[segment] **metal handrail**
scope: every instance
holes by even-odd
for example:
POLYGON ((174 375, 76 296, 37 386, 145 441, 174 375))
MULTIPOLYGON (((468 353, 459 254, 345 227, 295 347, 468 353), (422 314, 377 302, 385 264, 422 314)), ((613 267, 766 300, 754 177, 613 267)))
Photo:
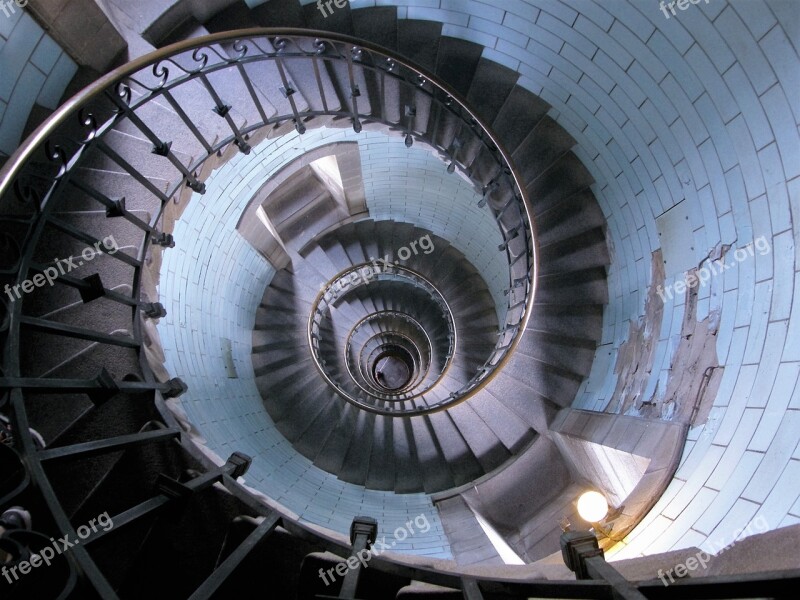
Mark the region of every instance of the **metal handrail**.
POLYGON ((452 403, 448 398, 444 400, 424 397, 430 388, 419 394, 414 394, 401 400, 415 401, 409 408, 397 398, 383 398, 380 394, 367 393, 357 396, 349 392, 346 385, 336 380, 326 368, 320 355, 322 335, 321 331, 323 323, 333 306, 350 292, 362 286, 378 281, 402 281, 426 291, 434 302, 440 307, 448 328, 449 348, 444 359, 444 366, 436 381, 444 377, 452 363, 453 358, 457 350, 458 336, 453 312, 446 300, 436 286, 421 274, 409 268, 398 265, 385 265, 378 269, 371 263, 362 263, 343 270, 332 278, 318 293, 312 305, 307 324, 307 340, 312 356, 312 362, 328 385, 339 395, 349 402, 364 410, 382 415, 403 416, 426 414, 447 408, 442 403, 452 403), (378 401, 382 404, 386 401, 390 402, 389 406, 377 406, 378 401), (418 407, 416 400, 424 404, 418 407), (333 289, 339 289, 337 293, 332 293, 333 289))
MULTIPOLYGON (((167 246, 172 238, 159 230, 167 203, 186 186, 201 194, 205 189, 197 174, 208 160, 231 146, 249 153, 248 138, 265 127, 292 124, 301 134, 308 119, 325 115, 351 119, 356 132, 364 121, 379 121, 396 130, 400 124, 359 112, 356 94, 338 110, 297 110, 282 69, 291 111, 241 125, 234 123, 207 75, 227 69, 239 71, 246 85, 251 83, 243 66, 268 59, 281 66, 284 60, 295 58, 346 63, 351 79, 356 68, 386 78, 391 78, 438 103, 437 110, 448 112, 463 123, 499 165, 498 181, 506 182, 519 210, 519 224, 504 225, 505 208, 490 206, 497 216, 510 266, 509 307, 520 301, 515 297, 522 288, 526 302, 517 319, 520 332, 528 321, 535 291, 537 262, 531 213, 523 183, 507 152, 479 116, 467 108, 465 102, 453 89, 391 52, 349 37, 300 29, 246 29, 182 41, 139 58, 108 73, 64 103, 10 156, 0 171, 0 218, 22 230, 18 259, 12 268, 0 271, 0 276, 20 283, 43 268, 32 258, 63 197, 74 187, 103 205, 110 215, 122 217, 143 232, 135 258, 128 261, 133 268, 129 296, 65 276, 60 282, 86 293, 103 293, 108 300, 130 307, 132 338, 125 339, 125 346, 136 350, 145 381, 140 388, 158 402, 164 384, 158 384, 142 349, 142 314, 139 309, 143 266, 152 242, 167 246), (124 203, 92 187, 76 175, 92 151, 102 152, 149 192, 160 206, 146 223, 125 209, 124 203), (104 137, 126 118, 153 144, 155 153, 166 158, 179 175, 162 190, 105 144, 104 137), (139 118, 138 110, 157 98, 170 105, 205 150, 186 164, 176 158, 167 141, 139 118), (217 114, 229 124, 231 133, 213 141, 204 138, 193 121, 174 99, 171 92, 187 83, 201 81, 217 104, 217 114), (232 43, 238 56, 222 56, 213 45, 232 43), (524 287, 515 288, 514 268, 522 262, 518 271, 524 274, 524 287), (524 251, 515 255, 511 248, 516 239, 525 239, 524 251), (312 44, 312 50, 292 49, 291 44, 302 41, 312 44), (175 61, 189 52, 189 68, 175 61), (264 48, 275 42, 273 51, 258 47, 262 40, 264 48), (142 95, 134 100, 134 90, 142 95)), ((2 371, 11 389, 10 411, 33 483, 43 495, 62 533, 71 533, 71 525, 39 460, 27 424, 23 395, 38 386, 20 378, 20 340, 22 327, 50 327, 53 334, 110 344, 111 336, 72 327, 63 327, 22 315, 22 300, 9 306, 2 371)), ((64 392, 73 389, 88 393, 110 394, 120 384, 101 374, 97 381, 61 380, 64 392)), ((75 552, 81 570, 106 597, 114 597, 107 581, 86 552, 75 552)), ((504 347, 495 368, 502 366, 519 340, 519 335, 504 347)), ((457 152, 425 140, 457 164, 457 152)), ((498 204, 501 194, 487 185, 486 197, 498 204)))
MULTIPOLYGON (((93 144, 101 145, 103 136, 124 118, 134 118, 138 108, 155 98, 162 98, 174 105, 171 91, 187 82, 200 79, 215 101, 220 99, 206 75, 225 69, 238 69, 247 84, 251 84, 243 65, 271 59, 281 66, 285 60, 298 58, 346 62, 351 79, 355 68, 397 81, 430 98, 439 116, 444 110, 460 121, 464 131, 468 131, 495 160, 499 171, 484 192, 505 240, 499 248, 507 253, 509 266, 508 307, 500 341, 484 366, 459 394, 459 401, 465 400, 487 384, 511 357, 528 322, 535 293, 537 262, 532 214, 523 183, 507 152, 478 115, 469 109, 458 93, 425 70, 382 48, 350 37, 298 29, 250 29, 211 35, 178 43, 136 60, 111 72, 75 96, 54 113, 10 158, 0 173, 0 198, 4 198, 16 183, 18 191, 26 188, 21 178, 25 167, 41 149, 60 166, 54 184, 36 208, 44 213, 55 188, 69 179, 71 170, 80 163, 85 150, 93 144), (63 146, 50 142, 63 126, 76 115, 86 134, 73 154, 69 156, 63 146), (90 110, 90 103, 101 100, 112 103, 117 113, 99 125, 90 110), (230 42, 238 56, 222 56, 213 45, 230 42), (192 50, 190 67, 178 63, 175 57, 192 50), (133 102, 131 91, 132 85, 144 90, 144 98, 133 102), (509 217, 512 205, 518 208, 517 220, 509 217), (145 81, 145 70, 152 68, 149 80, 145 81), (522 246, 516 255, 511 248, 522 246)), ((369 114, 360 114, 354 88, 351 105, 338 110, 307 111, 300 113, 291 97, 292 111, 241 127, 232 123, 224 105, 218 105, 219 113, 231 122, 231 134, 213 144, 201 139, 207 153, 188 165, 180 165, 172 160, 182 175, 167 191, 157 193, 162 200, 170 198, 185 184, 201 192, 202 186, 195 174, 209 157, 230 145, 236 145, 244 152, 249 151, 247 136, 266 126, 293 122, 298 131, 305 131, 304 120, 314 116, 329 115, 351 119, 355 130, 360 130, 362 121, 380 120, 369 114)), ((458 163, 458 148, 438 146, 439 151, 450 158, 452 168, 458 163)), ((18 331, 19 311, 10 316, 12 335, 18 331)), ((23 259, 18 272, 21 278, 26 276, 32 265, 23 259)), ((35 243, 42 231, 38 224, 29 240, 35 243)), ((154 226, 162 219, 163 207, 148 225, 154 226)), ((403 123, 383 122, 395 128, 403 123)), ((143 130, 148 138, 157 134, 143 130)), ((410 125, 407 130, 420 137, 410 125)))
MULTIPOLYGON (((429 84, 434 80, 429 74, 382 49, 347 37, 301 30, 272 30, 258 29, 219 34, 185 41, 157 51, 111 72, 75 96, 60 108, 25 141, 0 170, 0 201, 15 193, 29 205, 27 214, 17 205, 1 218, 28 229, 15 268, 0 273, 21 280, 38 268, 32 257, 49 216, 57 205, 58 196, 70 183, 70 172, 82 161, 84 149, 113 128, 125 110, 101 125, 93 123, 93 117, 81 111, 130 76, 182 51, 250 36, 316 36, 340 43, 356 45, 376 55, 387 56, 398 65, 414 71, 429 84), (46 193, 38 197, 28 191, 22 179, 26 166, 34 161, 41 150, 58 163, 58 171, 46 193), (63 148, 47 144, 74 115, 85 125, 86 138, 70 157, 63 148)), ((383 572, 464 590, 469 598, 479 597, 481 589, 513 596, 588 597, 609 598, 615 590, 614 584, 603 581, 520 581, 510 577, 467 579, 456 573, 429 566, 411 566, 384 556, 375 558, 371 566, 383 572)), ((7 403, 12 420, 15 444, 24 456, 25 466, 34 486, 43 496, 60 533, 76 537, 69 517, 61 506, 45 471, 29 427, 23 397, 33 381, 20 378, 19 346, 22 301, 13 304, 5 332, 7 337, 3 375, 11 382, 7 403)), ((716 597, 752 596, 759 593, 775 594, 800 581, 800 572, 791 571, 708 578, 678 582, 666 589, 659 580, 636 583, 638 589, 654 597, 684 597, 688 594, 716 597)), ((506 328, 506 334, 515 331, 510 340, 504 340, 493 373, 480 380, 471 393, 486 385, 512 354, 529 319, 535 289, 537 264, 535 246, 531 244, 528 255, 518 254, 514 261, 525 255, 527 279, 525 301, 520 319, 515 328, 506 328)), ((438 89, 446 92, 474 121, 496 147, 518 188, 530 235, 534 239, 533 224, 524 187, 506 152, 479 117, 464 107, 464 101, 446 85, 436 84, 438 89)), ((185 168, 182 179, 174 185, 169 195, 162 191, 156 197, 163 201, 170 198, 179 187, 188 183, 201 188, 193 172, 207 159, 230 144, 246 149, 245 135, 268 124, 267 120, 208 146, 206 156, 185 168)), ((72 557, 99 597, 116 598, 115 592, 83 546, 71 550, 72 557)), ((138 256, 143 260, 152 239, 160 235, 153 225, 161 221, 161 213, 155 214, 152 223, 137 222, 105 196, 95 198, 110 209, 116 209, 144 232, 138 256)), ((294 532, 302 532, 326 548, 346 555, 347 547, 323 532, 297 522, 289 514, 284 524, 294 532)), ((222 484, 256 513, 268 514, 269 510, 227 473, 220 473, 222 484)), ((103 390, 118 383, 99 377, 96 382, 61 380, 63 390, 103 390)), ((143 360, 142 367, 146 381, 138 391, 149 389, 161 413, 168 414, 157 386, 152 386, 153 374, 143 360)), ((198 452, 187 438, 178 442, 211 471, 214 467, 207 455, 198 452)), ((135 303, 131 305, 134 340, 139 345, 142 317, 135 303)), ((141 265, 135 265, 132 280, 132 299, 138 299, 141 286, 141 265)), ((330 113, 353 118, 354 124, 363 117, 356 110, 330 113)), ((180 424, 173 418, 170 424, 177 433, 180 424)), ((224 61, 226 66, 237 66, 243 62, 224 61)), ((512 279, 509 289, 516 289, 512 279)), ((187 74, 186 81, 196 78, 187 74)))
MULTIPOLYGON (((363 382, 368 382, 368 378, 363 372, 363 365, 371 363, 371 358, 365 360, 364 355, 368 345, 373 341, 380 348, 378 338, 384 336, 401 338, 413 347, 420 363, 415 365, 415 371, 407 385, 400 392, 390 394, 375 390, 378 398, 385 400, 408 399, 416 395, 421 395, 425 390, 412 393, 405 391, 414 387, 424 380, 430 367, 432 346, 430 338, 422 325, 415 319, 407 314, 392 310, 385 310, 365 316, 352 327, 343 350, 344 362, 349 375, 356 385, 365 392, 370 393, 355 375, 352 356, 353 342, 360 329, 370 322, 388 319, 397 319, 411 324, 424 338, 428 356, 424 356, 417 344, 407 335, 397 332, 388 332, 373 335, 363 345, 355 365, 355 370, 363 382)), ((374 348, 370 354, 375 353, 374 348)))

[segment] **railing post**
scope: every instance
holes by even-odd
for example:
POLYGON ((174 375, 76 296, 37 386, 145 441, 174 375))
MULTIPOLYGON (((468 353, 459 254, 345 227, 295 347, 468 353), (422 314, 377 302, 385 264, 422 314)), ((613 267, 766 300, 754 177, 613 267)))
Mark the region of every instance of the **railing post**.
POLYGON ((144 316, 150 319, 156 319, 165 317, 167 314, 166 308, 162 304, 157 302, 158 303, 144 303, 140 304, 140 308, 143 312, 144 316))
POLYGON ((637 587, 627 580, 615 569, 605 561, 604 552, 599 546, 597 538, 593 533, 586 531, 567 531, 562 534, 560 542, 563 559, 567 567, 575 573, 577 579, 590 579, 604 581, 611 585, 614 591, 614 597, 624 600, 646 600, 646 596, 639 591, 637 587))
POLYGON ((469 577, 462 577, 462 593, 465 600, 484 600, 484 596, 476 579, 469 577))
POLYGON ((377 521, 369 517, 359 516, 354 519, 351 525, 350 536, 352 547, 351 555, 347 562, 349 568, 343 581, 339 596, 340 599, 354 600, 361 574, 362 567, 365 563, 361 554, 368 551, 377 536, 378 528, 377 521), (350 566, 350 559, 354 559, 355 566, 350 566))

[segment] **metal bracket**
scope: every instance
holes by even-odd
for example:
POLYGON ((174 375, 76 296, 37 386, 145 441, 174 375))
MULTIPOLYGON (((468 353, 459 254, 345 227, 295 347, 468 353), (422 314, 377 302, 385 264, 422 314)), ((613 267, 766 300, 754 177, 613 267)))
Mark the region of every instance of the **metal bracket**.
POLYGON ((170 234, 165 233, 161 232, 162 233, 157 233, 152 236, 152 243, 166 248, 174 248, 175 244, 174 237, 170 234))
POLYGON ((111 218, 124 216, 126 209, 126 197, 122 197, 118 199, 111 199, 112 205, 106 208, 106 217, 111 218))
POLYGON ((232 466, 233 470, 230 472, 230 476, 235 479, 244 475, 249 469, 252 463, 252 458, 244 453, 238 451, 231 454, 226 463, 226 467, 232 466))
POLYGON ((140 308, 143 312, 145 317, 152 319, 162 318, 166 316, 167 312, 163 304, 156 302, 158 303, 144 303, 140 304, 140 308))
POLYGON ((157 144, 154 144, 153 148, 151 149, 151 153, 164 157, 168 156, 172 145, 171 141, 169 142, 161 141, 157 144))
POLYGON ((197 193, 201 194, 205 194, 206 190, 206 184, 197 180, 191 181, 193 180, 187 180, 187 187, 188 187, 197 193))
POLYGON ((171 379, 167 383, 169 389, 165 391, 162 391, 162 395, 165 399, 178 397, 185 393, 188 389, 188 385, 181 379, 176 377, 171 379))
POLYGON ((377 537, 378 528, 378 524, 376 520, 370 517, 362 516, 356 516, 351 524, 350 533, 351 544, 355 544, 356 540, 358 536, 366 535, 367 539, 367 544, 370 545, 374 543, 377 537))
POLYGON ((215 106, 212 110, 221 117, 225 117, 231 109, 231 105, 222 104, 215 106))
POLYGON ((561 535, 560 542, 563 560, 568 568, 575 573, 577 579, 590 579, 586 563, 587 559, 598 556, 604 558, 604 552, 599 546, 597 538, 593 533, 585 531, 568 531, 561 535))
POLYGON ((234 141, 234 143, 242 154, 249 155, 252 149, 250 145, 243 141, 238 139, 234 141))
POLYGON ((105 296, 105 291, 100 274, 94 274, 82 279, 83 282, 87 283, 90 287, 87 289, 83 288, 79 288, 79 293, 84 304, 101 297, 105 296))
POLYGON ((95 406, 103 405, 112 396, 119 392, 119 386, 109 371, 105 368, 103 368, 95 379, 100 389, 92 392, 88 394, 90 399, 95 406))

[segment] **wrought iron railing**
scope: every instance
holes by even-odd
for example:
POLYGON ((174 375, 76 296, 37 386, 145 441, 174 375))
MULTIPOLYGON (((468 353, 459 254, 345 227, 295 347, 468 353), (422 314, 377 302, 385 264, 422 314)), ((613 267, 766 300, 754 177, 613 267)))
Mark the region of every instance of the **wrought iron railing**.
MULTIPOLYGON (((137 257, 117 256, 138 270, 152 242, 172 243, 162 232, 165 207, 187 186, 199 194, 206 190, 200 174, 207 161, 230 146, 248 154, 253 138, 268 130, 292 127, 301 133, 323 118, 348 119, 357 132, 365 122, 379 122, 405 135, 409 146, 417 138, 437 149, 451 163, 447 170, 466 169, 466 152, 483 156, 467 175, 482 187, 482 204, 494 217, 503 240, 498 250, 506 254, 508 267, 507 304, 494 351, 466 386, 456 394, 461 401, 482 387, 508 358, 526 326, 534 296, 536 260, 530 212, 524 189, 507 153, 485 125, 451 89, 396 55, 354 40, 300 31, 246 30, 186 41, 135 61, 107 75, 65 104, 8 160, 0 180, 0 208, 22 230, 12 240, 19 248, 20 261, 3 272, 20 282, 49 267, 30 258, 46 224, 55 224, 53 213, 65 194, 82 193, 94 198, 110 215, 123 218, 144 232, 137 257), (79 173, 89 154, 99 157, 130 177, 153 202, 148 221, 126 208, 125 199, 115 197, 115 189, 101 189, 79 173), (107 135, 125 121, 152 144, 152 153, 161 159, 160 184, 105 139, 107 135), (314 73, 314 85, 301 91, 309 100, 307 110, 302 110, 292 69, 298 66, 314 73), (215 79, 223 72, 235 76, 246 94, 232 102, 215 79), (145 109, 153 104, 168 107, 176 115, 171 127, 148 118, 145 109), (190 84, 207 94, 202 114, 185 103, 182 94, 190 84), (261 85, 278 85, 286 103, 267 102, 259 90, 261 85), (391 93, 408 102, 397 115, 388 108, 391 93), (446 122, 455 123, 453 138, 445 139, 436 132, 446 122), (213 109, 222 129, 208 130, 209 109, 213 109), (194 153, 173 143, 180 136, 192 140, 194 153), (274 81, 259 81, 258 67, 270 68, 274 81), (322 75, 336 77, 339 90, 334 96, 322 75), (429 124, 423 127, 417 118, 421 112, 429 113, 429 124)), ((61 282, 89 296, 99 294, 134 308, 138 303, 137 274, 129 296, 104 288, 98 282, 62 277, 61 282)), ((22 315, 15 304, 7 318, 10 339, 17 337, 21 328, 52 328, 59 334, 80 334, 22 315)), ((134 316, 131 345, 138 346, 139 317, 134 316)), ((76 237, 90 238, 84 232, 74 231, 76 237)))
MULTIPOLYGON (((126 220, 139 234, 122 253, 101 252, 110 262, 97 261, 84 277, 60 272, 56 285, 88 304, 102 300, 123 306, 130 316, 124 332, 108 333, 100 322, 87 326, 68 325, 43 314, 30 314, 24 296, 10 302, 0 294, 0 332, 3 354, 0 363, 0 408, 10 415, 16 451, 22 456, 26 475, 41 493, 61 534, 74 534, 74 529, 42 465, 49 457, 30 431, 25 399, 32 394, 87 394, 97 402, 121 392, 147 394, 170 420, 162 400, 186 391, 182 380, 157 381, 144 353, 143 319, 163 315, 163 308, 143 296, 143 273, 155 247, 171 247, 175 242, 169 232, 172 206, 187 188, 198 194, 205 193, 204 172, 209 164, 218 165, 229 148, 247 154, 259 136, 294 129, 300 133, 329 119, 348 120, 356 132, 367 122, 378 122, 405 136, 409 146, 417 139, 434 147, 451 162, 449 169, 464 168, 466 148, 476 149, 486 158, 476 172, 466 174, 482 183, 483 201, 497 221, 509 267, 506 319, 495 352, 461 399, 477 390, 510 355, 528 320, 535 284, 536 259, 531 218, 523 187, 506 153, 484 124, 452 90, 398 56, 352 39, 317 32, 261 29, 237 31, 184 41, 136 60, 104 76, 64 104, 24 142, 0 170, 0 240, 3 250, 0 266, 0 285, 21 286, 58 266, 44 252, 51 230, 91 247, 99 243, 98 234, 64 222, 59 216, 76 196, 88 198, 111 219, 126 220), (116 379, 107 372, 55 379, 23 371, 19 350, 32 330, 136 354, 142 379, 116 379), (110 133, 129 126, 152 147, 140 155, 127 154, 112 142, 110 133), (118 185, 86 176, 96 165, 109 165, 137 188, 135 197, 120 197, 118 185), (258 66, 271 68, 286 102, 267 103, 259 91, 258 66), (234 74, 246 93, 232 100, 215 78, 221 73, 234 74), (446 120, 458 122, 458 136, 445 142, 425 136, 446 120), (387 106, 390 95, 401 93, 409 102, 395 117, 387 106), (314 74, 313 84, 294 81, 291 68, 299 66, 314 74), (108 286, 119 263, 129 268, 127 280, 108 286), (432 127, 417 127, 416 113, 430 108, 432 127), (158 122, 147 114, 167 107, 171 117, 158 122), (323 74, 339 76, 339 89, 324 85, 323 74), (183 96, 190 85, 201 107, 194 106, 183 96), (297 99, 300 85, 304 96, 313 100, 304 109, 297 99), (376 93, 367 101, 366 77, 376 93)), ((124 439, 98 440, 70 449, 74 457, 170 438, 180 433, 172 430, 160 436, 145 431, 124 439)), ((114 592, 84 547, 73 552, 78 571, 103 598, 114 598, 114 592)), ((220 478, 229 486, 233 467, 203 481, 203 486, 220 478)), ((129 516, 127 523, 145 514, 144 510, 129 516)))
MULTIPOLYGON (((466 395, 484 385, 509 356, 527 322, 533 297, 536 263, 530 218, 524 193, 507 155, 479 119, 447 87, 432 83, 431 77, 397 57, 354 40, 300 31, 248 30, 191 40, 155 52, 107 75, 59 108, 15 153, 0 172, 0 284, 20 285, 53 267, 37 254, 50 226, 83 243, 96 244, 96 235, 64 224, 55 213, 77 192, 94 199, 110 218, 124 219, 141 232, 134 253, 114 258, 131 268, 127 283, 112 290, 105 286, 103 264, 85 278, 60 274, 58 284, 77 293, 86 304, 102 298, 131 311, 127 335, 111 335, 99 328, 78 327, 25 313, 25 297, 10 302, 0 293, 0 340, 0 407, 11 419, 0 430, 0 464, 3 474, 0 504, 6 504, 33 488, 51 514, 52 535, 76 537, 76 532, 43 467, 49 461, 74 459, 159 441, 176 441, 208 471, 179 487, 168 483, 150 499, 113 518, 118 529, 180 500, 177 489, 197 491, 219 482, 261 519, 251 535, 217 567, 191 598, 210 598, 258 544, 281 524, 299 537, 313 540, 317 547, 348 557, 351 548, 323 532, 309 529, 265 506, 236 481, 248 462, 236 454, 221 468, 197 451, 165 404, 164 398, 179 395, 186 387, 177 379, 158 383, 144 358, 142 319, 163 315, 163 307, 142 300, 142 272, 152 245, 171 246, 171 236, 163 231, 165 209, 185 186, 202 194, 201 167, 229 146, 248 153, 252 136, 267 128, 293 127, 302 133, 313 119, 324 115, 349 119, 357 131, 365 121, 382 119, 360 110, 360 91, 354 85, 344 105, 334 110, 321 83, 321 71, 335 63, 342 66, 352 80, 360 68, 379 78, 379 106, 385 110, 387 89, 395 84, 414 91, 410 96, 430 103, 434 119, 456 118, 494 162, 483 196, 499 223, 510 265, 506 323, 495 353, 466 395), (86 394, 98 403, 121 391, 148 395, 163 415, 165 426, 129 435, 55 448, 43 448, 30 426, 25 400, 32 394, 86 394), (21 372, 20 349, 26 331, 37 331, 137 353, 143 380, 115 380, 105 370, 95 376, 54 379, 21 372), (145 189, 154 207, 147 218, 126 207, 125 200, 82 179, 80 170, 92 153, 112 162, 145 189), (126 120, 153 144, 154 155, 163 158, 175 174, 164 186, 158 185, 106 142, 105 136, 126 120), (223 137, 207 138, 196 119, 176 100, 175 91, 189 82, 200 82, 229 131, 223 137), (235 119, 210 77, 214 71, 237 70, 261 118, 248 124, 235 119), (201 154, 181 160, 166 131, 158 131, 140 115, 152 101, 171 107, 185 131, 202 149, 201 154), (267 116, 245 66, 265 61, 276 66, 286 98, 286 109, 267 116), (318 107, 300 111, 286 66, 289 61, 306 61, 319 86, 318 107), (233 44, 236 56, 222 55, 214 44, 233 44)), ((476 578, 432 568, 409 565, 389 557, 375 557, 370 569, 461 590, 465 598, 581 597, 594 598, 631 597, 631 585, 595 563, 588 571, 608 580, 550 581, 518 581, 511 577, 476 578)), ((654 598, 780 596, 800 583, 797 571, 682 580, 667 588, 658 580, 634 583, 635 592, 654 598)), ((37 596, 66 598, 81 581, 87 585, 93 598, 116 599, 116 593, 87 550, 101 534, 72 549, 68 561, 51 567, 46 578, 36 578, 55 592, 37 596)), ((415 127, 414 105, 397 119, 382 121, 410 137, 424 137, 415 127)), ((432 140, 425 140, 450 156, 455 169, 464 142, 439 146, 432 140)), ((7 538, 3 551, 29 551, 33 534, 27 540, 7 538)), ((484 179, 488 173, 470 173, 484 179)))
MULTIPOLYGON (((452 394, 435 389, 435 381, 423 388, 392 394, 366 389, 353 375, 348 366, 349 343, 345 344, 344 367, 340 372, 335 364, 329 364, 325 357, 325 343, 329 333, 333 311, 337 304, 345 300, 349 294, 367 286, 379 287, 383 283, 400 283, 422 292, 438 313, 435 318, 442 320, 447 349, 441 359, 441 368, 436 375, 436 382, 445 375, 457 350, 458 338, 456 323, 451 308, 436 286, 422 275, 409 268, 391 264, 378 267, 371 263, 363 263, 346 269, 332 278, 318 294, 312 305, 308 321, 308 341, 314 364, 328 384, 343 398, 362 409, 379 414, 398 416, 425 414, 446 408, 452 403, 452 394)), ((354 324, 347 338, 351 338, 354 329, 364 320, 354 324)), ((330 344, 335 353, 335 344, 331 339, 330 344)))
MULTIPOLYGON (((385 310, 368 315, 355 324, 348 335, 344 351, 344 360, 348 375, 362 391, 374 394, 380 398, 387 400, 409 399, 411 393, 422 394, 424 390, 408 392, 428 380, 432 386, 437 377, 428 375, 430 368, 434 351, 430 338, 421 323, 409 315, 398 311, 385 310), (387 344, 398 344, 407 351, 413 360, 413 368, 406 385, 395 393, 389 394, 372 384, 367 366, 373 364, 377 356, 387 344), (381 332, 370 335, 366 340, 362 339, 371 331, 372 326, 377 326, 381 332)), ((445 361, 437 361, 443 368, 445 361)))

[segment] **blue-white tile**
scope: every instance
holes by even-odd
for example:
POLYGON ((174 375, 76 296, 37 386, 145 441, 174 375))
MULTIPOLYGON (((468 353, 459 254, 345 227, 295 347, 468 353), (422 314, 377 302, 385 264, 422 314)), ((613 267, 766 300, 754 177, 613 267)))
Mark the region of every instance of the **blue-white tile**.
POLYGON ((48 35, 43 35, 40 40, 31 58, 31 62, 47 75, 60 57, 62 53, 60 46, 48 35))
MULTIPOLYGON (((0 72, 2 76, 0 80, 0 99, 7 101, 9 100, 17 82, 43 34, 41 27, 27 14, 23 14, 14 28, 8 41, 0 53, 0 72)), ((0 17, 1 22, 6 17, 0 17)))
POLYGON ((0 125, 0 150, 9 155, 15 151, 19 144, 32 107, 31 98, 36 96, 44 83, 44 75, 32 65, 27 64, 18 79, 9 103, 5 111, 4 117, 0 125))

